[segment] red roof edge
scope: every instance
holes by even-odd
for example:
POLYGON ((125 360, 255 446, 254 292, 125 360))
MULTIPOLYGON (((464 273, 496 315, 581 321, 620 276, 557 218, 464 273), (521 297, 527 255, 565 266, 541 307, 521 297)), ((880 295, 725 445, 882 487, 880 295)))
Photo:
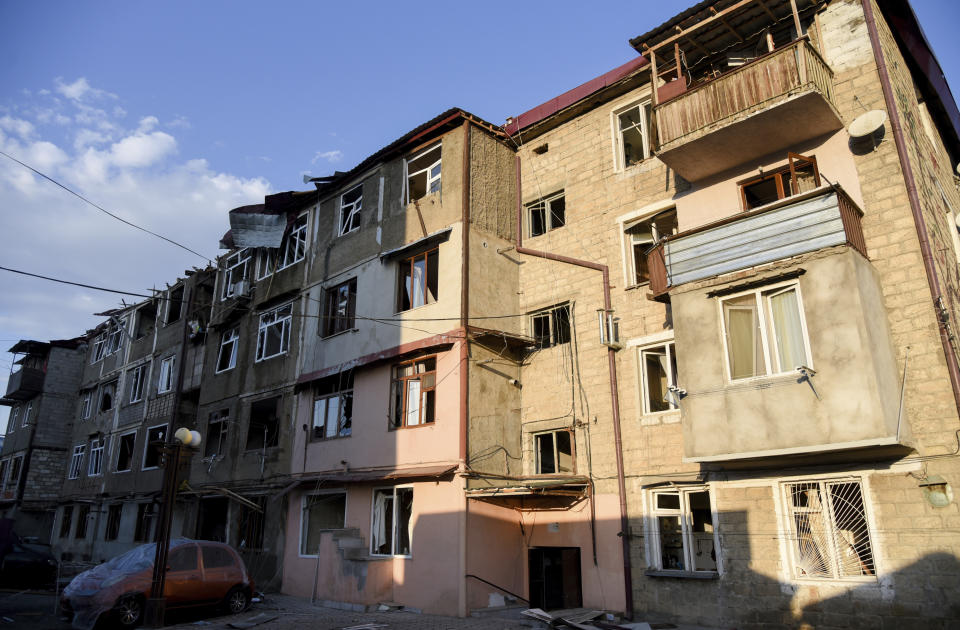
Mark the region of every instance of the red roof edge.
POLYGON ((628 62, 574 88, 514 118, 503 129, 509 135, 513 135, 521 130, 539 122, 607 87, 645 66, 649 63, 645 57, 640 56, 628 62))

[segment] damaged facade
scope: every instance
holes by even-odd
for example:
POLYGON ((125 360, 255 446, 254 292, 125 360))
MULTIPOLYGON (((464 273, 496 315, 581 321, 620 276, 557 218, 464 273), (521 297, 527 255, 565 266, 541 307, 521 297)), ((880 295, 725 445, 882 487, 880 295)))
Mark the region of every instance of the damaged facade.
MULTIPOLYGON (((152 300, 109 313, 105 324, 88 335, 62 462, 64 483, 50 536, 60 553, 97 561, 149 537, 161 478, 153 443, 180 425, 199 430, 206 440, 182 470, 173 533, 230 543, 242 553, 258 584, 341 606, 361 607, 389 601, 435 613, 465 615, 511 598, 544 609, 585 607, 621 611, 637 619, 756 627, 879 625, 884 617, 934 624, 960 616, 956 486, 960 393, 954 325, 960 310, 957 162, 960 157, 960 115, 907 4, 899 0, 754 1, 702 3, 630 42, 641 56, 498 127, 456 108, 428 121, 343 173, 314 180, 317 190, 278 194, 232 212, 218 268, 196 272, 152 300)), ((27 447, 10 430, 0 466, 27 447)))

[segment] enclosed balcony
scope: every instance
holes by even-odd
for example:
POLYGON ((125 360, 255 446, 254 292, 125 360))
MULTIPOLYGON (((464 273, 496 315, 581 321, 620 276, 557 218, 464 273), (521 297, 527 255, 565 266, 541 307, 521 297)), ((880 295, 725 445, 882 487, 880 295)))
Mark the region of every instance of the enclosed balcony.
POLYGON ((16 400, 26 400, 34 397, 42 391, 44 380, 44 373, 41 369, 22 367, 9 375, 6 398, 16 400))
POLYGON ((866 258, 866 249, 861 224, 863 213, 840 187, 822 187, 756 209, 668 237, 662 241, 648 253, 650 288, 655 300, 667 301, 670 289, 681 285, 846 243, 866 258))

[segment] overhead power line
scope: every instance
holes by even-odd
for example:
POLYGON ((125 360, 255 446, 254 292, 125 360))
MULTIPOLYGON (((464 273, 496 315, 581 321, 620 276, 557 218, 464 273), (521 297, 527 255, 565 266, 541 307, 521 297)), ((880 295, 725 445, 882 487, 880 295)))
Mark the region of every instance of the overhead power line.
POLYGON ((50 277, 14 269, 0 266, 0 270, 11 272, 54 282, 102 291, 132 296, 148 298, 153 297, 149 295, 113 289, 75 282, 50 277))
POLYGON ((33 167, 0 150, 0 154, 28 169, 39 176, 47 180, 111 217, 129 226, 147 233, 163 240, 197 256, 209 262, 213 260, 212 259, 176 241, 131 222, 107 210, 49 176, 33 167))

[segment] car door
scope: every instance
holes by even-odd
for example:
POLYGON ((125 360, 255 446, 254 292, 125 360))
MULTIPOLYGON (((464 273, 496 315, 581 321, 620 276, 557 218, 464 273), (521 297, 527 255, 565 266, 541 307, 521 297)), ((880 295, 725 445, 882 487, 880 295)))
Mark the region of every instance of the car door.
POLYGON ((206 596, 213 600, 220 600, 224 598, 231 587, 237 583, 236 576, 236 564, 233 555, 229 549, 224 546, 212 544, 200 544, 206 596))
POLYGON ((198 552, 197 545, 193 543, 180 545, 170 550, 167 564, 168 568, 165 583, 164 592, 168 606, 179 606, 196 604, 203 596, 199 591, 203 583, 201 571, 198 560, 198 552))

